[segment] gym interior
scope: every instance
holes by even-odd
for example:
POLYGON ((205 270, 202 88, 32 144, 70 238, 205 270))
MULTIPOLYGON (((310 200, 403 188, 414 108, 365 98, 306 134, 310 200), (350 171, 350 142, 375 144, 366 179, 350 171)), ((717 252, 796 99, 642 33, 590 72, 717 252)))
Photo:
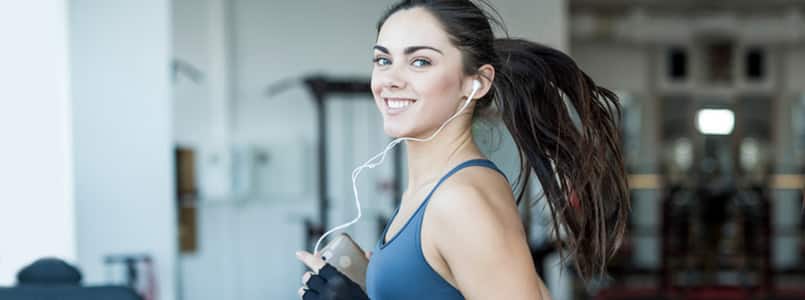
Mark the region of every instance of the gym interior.
MULTIPOLYGON (((142 299, 147 300, 296 299, 304 267, 292 254, 299 249, 311 251, 320 234, 357 216, 350 173, 390 143, 370 90, 371 55, 381 14, 396 1, 164 0, 47 0, 0 2, 0 269, 0 299, 142 299)), ((589 76, 618 95, 623 109, 619 123, 631 200, 627 238, 609 264, 608 275, 587 282, 578 278, 570 261, 562 259, 538 181, 523 182, 531 202, 519 206, 535 266, 554 299, 805 299, 805 225, 803 211, 805 176, 805 0, 492 0, 510 35, 538 42, 568 53, 589 76)), ((378 167, 364 171, 358 180, 363 217, 346 231, 365 249, 375 245, 406 187, 405 148, 402 144, 378 167)), ((486 155, 512 179, 518 176, 519 159, 513 141, 502 123, 473 124, 473 136, 486 155)))

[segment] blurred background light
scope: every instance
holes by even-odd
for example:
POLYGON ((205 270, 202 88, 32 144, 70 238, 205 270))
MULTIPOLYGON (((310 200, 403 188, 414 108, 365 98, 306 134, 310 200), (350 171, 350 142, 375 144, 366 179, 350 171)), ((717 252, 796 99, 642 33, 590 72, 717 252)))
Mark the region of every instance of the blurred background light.
POLYGON ((696 123, 697 121, 697 128, 700 133, 708 135, 728 135, 732 133, 735 123, 734 111, 727 109, 702 109, 697 112, 696 123))

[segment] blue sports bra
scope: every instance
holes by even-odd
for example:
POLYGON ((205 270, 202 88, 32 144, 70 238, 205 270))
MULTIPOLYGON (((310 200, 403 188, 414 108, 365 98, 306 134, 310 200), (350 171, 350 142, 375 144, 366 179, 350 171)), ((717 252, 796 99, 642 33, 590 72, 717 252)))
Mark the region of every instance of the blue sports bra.
POLYGON ((451 170, 438 181, 417 209, 394 237, 383 243, 390 225, 399 211, 399 207, 395 210, 380 239, 374 248, 367 271, 366 280, 366 286, 369 298, 373 300, 418 299, 416 300, 435 299, 447 300, 456 299, 464 299, 460 292, 437 273, 427 262, 422 251, 421 242, 421 228, 424 212, 432 194, 447 178, 464 168, 472 166, 479 166, 491 168, 506 176, 492 162, 486 159, 474 159, 462 163, 451 170))

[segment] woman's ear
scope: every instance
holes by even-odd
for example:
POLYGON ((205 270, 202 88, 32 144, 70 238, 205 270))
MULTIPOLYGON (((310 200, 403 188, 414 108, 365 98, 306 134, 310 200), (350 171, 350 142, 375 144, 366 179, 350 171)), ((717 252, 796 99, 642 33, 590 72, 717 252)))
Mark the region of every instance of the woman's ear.
MULTIPOLYGON (((494 67, 490 64, 486 64, 481 66, 478 70, 477 75, 471 76, 470 80, 477 80, 481 82, 481 87, 472 98, 477 99, 484 97, 488 93, 492 86, 493 80, 494 82, 495 71, 494 67)), ((469 96, 469 93, 466 95, 469 96)), ((471 86, 471 84, 467 86, 471 86)))

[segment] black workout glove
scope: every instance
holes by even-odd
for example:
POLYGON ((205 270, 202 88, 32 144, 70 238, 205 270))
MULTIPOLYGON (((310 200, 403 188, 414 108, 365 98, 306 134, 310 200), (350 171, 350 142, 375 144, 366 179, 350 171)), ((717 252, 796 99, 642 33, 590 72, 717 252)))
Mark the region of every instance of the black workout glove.
POLYGON ((318 274, 311 275, 306 284, 307 288, 302 296, 302 300, 369 300, 368 296, 364 293, 360 286, 338 271, 328 263, 319 270, 318 274))

